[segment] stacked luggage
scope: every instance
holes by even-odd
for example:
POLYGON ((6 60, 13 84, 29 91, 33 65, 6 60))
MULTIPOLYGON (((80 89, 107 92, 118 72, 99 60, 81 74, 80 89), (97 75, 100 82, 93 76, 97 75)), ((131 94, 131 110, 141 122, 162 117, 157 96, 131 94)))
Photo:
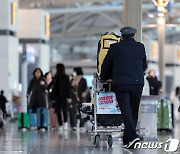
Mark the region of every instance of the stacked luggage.
POLYGON ((117 35, 113 33, 106 33, 102 35, 100 40, 98 44, 97 57, 97 69, 98 73, 101 73, 101 66, 107 54, 111 44, 120 42, 120 36, 117 35))
POLYGON ((158 101, 157 110, 157 121, 158 119, 157 126, 159 131, 165 130, 168 131, 172 131, 172 111, 171 107, 172 108, 170 100, 166 99, 161 99, 158 101))
POLYGON ((31 109, 27 111, 29 112, 27 113, 19 113, 18 116, 18 128, 20 129, 25 128, 29 129, 27 128, 33 128, 33 127, 38 129, 42 129, 43 128, 47 130, 48 128, 48 109, 46 108, 38 108, 36 113, 34 113, 31 109))

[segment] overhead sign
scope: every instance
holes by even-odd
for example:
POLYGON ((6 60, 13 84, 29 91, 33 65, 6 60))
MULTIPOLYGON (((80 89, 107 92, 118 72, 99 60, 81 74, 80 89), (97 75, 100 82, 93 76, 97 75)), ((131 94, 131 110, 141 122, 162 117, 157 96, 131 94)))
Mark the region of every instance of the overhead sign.
POLYGON ((50 15, 48 13, 45 17, 45 34, 46 36, 50 36, 50 15))
POLYGON ((180 46, 178 49, 178 62, 180 62, 180 46))
POLYGON ((156 7, 155 12, 167 13, 171 11, 171 5, 170 0, 152 0, 156 7))
POLYGON ((11 24, 14 25, 15 25, 16 17, 16 2, 12 2, 11 5, 11 24))

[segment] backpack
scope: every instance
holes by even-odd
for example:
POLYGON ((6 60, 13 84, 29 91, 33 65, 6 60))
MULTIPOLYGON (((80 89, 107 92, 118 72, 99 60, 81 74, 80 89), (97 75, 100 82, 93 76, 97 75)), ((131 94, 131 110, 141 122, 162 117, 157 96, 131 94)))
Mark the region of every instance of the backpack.
POLYGON ((106 33, 102 35, 101 36, 101 37, 98 44, 97 57, 97 69, 98 73, 101 73, 101 66, 103 62, 105 57, 107 54, 111 44, 120 42, 120 36, 117 35, 113 33, 106 33))

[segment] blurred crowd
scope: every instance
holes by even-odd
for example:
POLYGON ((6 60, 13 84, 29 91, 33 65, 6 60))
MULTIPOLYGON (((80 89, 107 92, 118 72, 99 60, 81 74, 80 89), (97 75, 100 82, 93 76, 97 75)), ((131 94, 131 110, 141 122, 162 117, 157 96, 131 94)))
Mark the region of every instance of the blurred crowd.
MULTIPOLYGON (((49 116, 50 126, 51 129, 57 129, 60 131, 67 130, 69 126, 76 131, 77 127, 84 128, 84 121, 80 119, 78 121, 77 116, 80 111, 81 104, 87 102, 91 102, 91 89, 87 87, 87 82, 83 75, 83 71, 81 67, 75 67, 71 75, 70 76, 66 74, 65 67, 63 64, 56 64, 56 73, 53 75, 51 71, 47 72, 44 75, 40 68, 36 68, 33 72, 33 76, 28 85, 27 94, 28 106, 28 110, 31 109, 33 113, 36 113, 38 108, 48 108, 49 112, 49 116)), ((157 78, 155 70, 150 70, 145 76, 145 84, 143 92, 143 95, 160 95, 163 91, 162 87, 162 83, 157 78)), ((180 88, 178 87, 171 93, 170 98, 174 105, 174 110, 178 110, 174 112, 175 119, 179 120, 180 104, 180 88)), ((0 91, 0 107, 5 118, 7 114, 6 111, 6 105, 5 105, 8 101, 4 95, 4 91, 0 91)), ((21 101, 20 96, 13 96, 12 100, 15 104, 20 105, 21 101)))
POLYGON ((30 82, 28 88, 27 92, 28 104, 28 109, 32 109, 33 113, 36 113, 38 107, 39 108, 48 108, 49 110, 50 128, 53 129, 57 129, 57 127, 59 131, 67 130, 68 128, 68 120, 69 118, 71 128, 75 131, 77 127, 81 127, 83 128, 84 127, 84 123, 80 119, 79 124, 79 126, 78 125, 77 115, 79 111, 80 104, 84 103, 82 102, 87 102, 86 98, 87 98, 88 89, 86 80, 83 76, 83 71, 81 67, 75 67, 73 72, 71 76, 68 76, 65 71, 65 66, 62 64, 57 64, 56 67, 56 72, 54 76, 51 72, 47 72, 44 76, 43 73, 41 69, 40 68, 36 68, 33 73, 33 77, 30 82))

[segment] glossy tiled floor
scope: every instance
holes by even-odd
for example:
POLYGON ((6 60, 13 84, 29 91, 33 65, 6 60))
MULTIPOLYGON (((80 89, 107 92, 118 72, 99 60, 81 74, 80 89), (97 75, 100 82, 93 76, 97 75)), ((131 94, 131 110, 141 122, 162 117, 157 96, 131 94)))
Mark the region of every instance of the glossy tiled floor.
MULTIPOLYGON (((103 141, 100 143, 100 147, 98 148, 93 147, 92 144, 91 137, 87 133, 83 133, 79 131, 66 131, 59 133, 61 132, 55 131, 42 131, 30 130, 25 132, 17 130, 17 123, 13 122, 14 123, 7 122, 4 130, 0 130, 0 153, 11 154, 18 153, 29 154, 130 154, 128 153, 135 154, 162 154, 166 153, 163 149, 161 150, 145 150, 143 149, 139 150, 139 149, 128 151, 122 148, 122 144, 120 140, 116 138, 114 138, 114 142, 112 148, 108 148, 107 143, 103 141)), ((164 132, 158 135, 159 139, 159 141, 165 141, 170 138, 175 138, 180 139, 180 124, 178 123, 177 123, 173 132, 168 134, 164 132)), ((180 150, 179 149, 176 153, 176 154, 180 154, 180 150)))

